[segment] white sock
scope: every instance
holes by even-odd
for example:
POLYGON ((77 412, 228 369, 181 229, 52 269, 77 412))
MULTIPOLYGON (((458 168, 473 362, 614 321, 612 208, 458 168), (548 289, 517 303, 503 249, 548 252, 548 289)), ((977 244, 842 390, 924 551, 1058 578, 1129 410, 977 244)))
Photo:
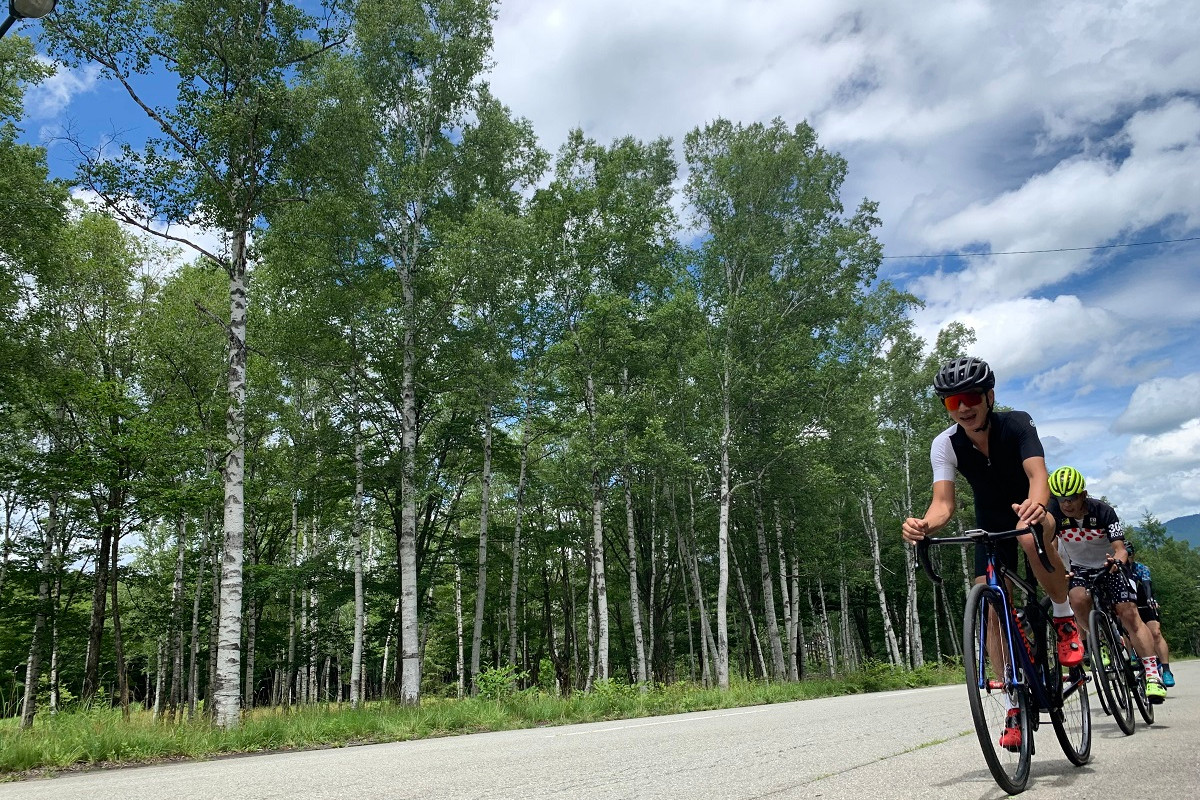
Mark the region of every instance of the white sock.
POLYGON ((1143 658, 1142 662, 1144 666, 1147 678, 1159 678, 1159 670, 1156 656, 1150 656, 1152 657, 1143 658))
POLYGON ((1058 618, 1065 617, 1073 617, 1074 615, 1069 600, 1060 603, 1055 601, 1052 601, 1053 616, 1058 618))

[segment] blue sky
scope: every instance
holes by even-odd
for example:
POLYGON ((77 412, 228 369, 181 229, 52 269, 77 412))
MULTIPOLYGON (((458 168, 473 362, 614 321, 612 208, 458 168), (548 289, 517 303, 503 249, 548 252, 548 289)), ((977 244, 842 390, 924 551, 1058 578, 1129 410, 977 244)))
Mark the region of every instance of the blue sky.
MULTIPOLYGON (((957 320, 977 330, 976 354, 991 361, 999 377, 998 401, 1031 412, 1046 444, 1050 468, 1069 462, 1083 471, 1094 493, 1108 496, 1128 520, 1148 510, 1165 520, 1200 510, 1200 241, 1095 250, 1064 249, 1200 238, 1200 20, 1187 3, 1005 0, 805 0, 511 0, 500 5, 491 82, 495 95, 533 123, 544 146, 554 151, 575 125, 602 143, 624 135, 674 138, 718 116, 738 121, 809 120, 825 146, 843 153, 851 167, 843 198, 850 209, 864 196, 879 202, 886 255, 1059 250, 972 258, 887 259, 881 274, 926 301, 913 318, 918 331, 930 341, 942 326, 957 320)), ((45 142, 69 128, 93 146, 114 131, 136 141, 147 133, 145 122, 123 95, 86 68, 62 72, 27 98, 28 137, 45 142)), ((57 143, 50 149, 55 171, 70 174, 71 148, 57 143)))

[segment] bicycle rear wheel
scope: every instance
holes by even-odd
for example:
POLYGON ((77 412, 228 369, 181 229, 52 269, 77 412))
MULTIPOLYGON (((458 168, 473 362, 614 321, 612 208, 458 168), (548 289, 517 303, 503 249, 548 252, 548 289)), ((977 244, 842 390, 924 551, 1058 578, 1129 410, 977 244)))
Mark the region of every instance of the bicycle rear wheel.
POLYGON ((1087 676, 1083 665, 1067 668, 1060 663, 1056 643, 1056 633, 1052 622, 1049 599, 1043 603, 1046 630, 1047 656, 1050 671, 1048 683, 1056 708, 1051 710, 1051 719, 1057 738, 1064 753, 1073 764, 1081 766, 1089 762, 1092 739, 1090 705, 1087 676))
POLYGON ((994 642, 1008 664, 1012 664, 1013 654, 1009 650, 1000 625, 1005 610, 998 594, 984 584, 976 584, 968 595, 964 619, 964 663, 969 700, 978 740, 989 769, 999 786, 1010 794, 1021 793, 1027 784, 1032 754, 1032 731, 1030 721, 1030 706, 1025 688, 1016 684, 1014 670, 1003 665, 992 665, 986 649, 990 639, 994 642), (1000 745, 1000 739, 1005 730, 1009 708, 1015 708, 1019 715, 1021 736, 1019 746, 1009 749, 1000 745))
POLYGON ((1127 678, 1131 687, 1133 697, 1140 713, 1147 725, 1153 725, 1155 718, 1154 706, 1150 701, 1146 693, 1146 678, 1145 669, 1136 653, 1132 648, 1128 648, 1125 655, 1128 660, 1126 667, 1127 678))
POLYGON ((1121 730, 1127 735, 1134 733, 1133 706, 1130 691, 1122 664, 1124 648, 1118 643, 1110 618, 1098 609, 1093 608, 1089 618, 1089 649, 1092 673, 1099 689, 1105 696, 1105 704, 1121 730))

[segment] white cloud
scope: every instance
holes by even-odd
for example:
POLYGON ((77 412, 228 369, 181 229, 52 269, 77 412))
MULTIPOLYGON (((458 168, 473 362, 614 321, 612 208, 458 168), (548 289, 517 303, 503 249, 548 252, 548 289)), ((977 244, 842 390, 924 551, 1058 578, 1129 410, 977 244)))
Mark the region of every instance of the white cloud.
MULTIPOLYGON (((1180 378, 1155 378, 1136 387, 1128 405, 1113 425, 1114 431, 1144 434, 1159 434, 1200 418, 1200 373, 1194 373, 1180 378)), ((1196 457, 1200 461, 1200 449, 1196 457)))
POLYGON ((1158 472, 1152 475, 1136 474, 1123 470, 1114 470, 1095 482, 1097 492, 1106 496, 1118 507, 1119 514, 1127 521, 1136 521, 1147 510, 1163 521, 1196 513, 1200 505, 1200 468, 1170 472, 1158 472))
POLYGON ((1174 430, 1154 435, 1134 435, 1125 454, 1128 467, 1135 470, 1139 469, 1162 471, 1200 468, 1200 419, 1190 419, 1174 430))
MULTIPOLYGON (((1188 229, 1200 226, 1200 106, 1180 99, 1159 109, 1135 114, 1122 131, 1110 139, 1111 148, 1095 156, 1085 154, 1059 163, 1047 172, 1033 176, 1019 188, 971 205, 925 230, 930 251, 953 250, 975 243, 986 242, 992 251, 1025 251, 1101 245, 1172 218, 1188 229), (1129 157, 1119 162, 1108 153, 1124 142, 1130 145, 1129 157)), ((1018 297, 1086 271, 1100 262, 1087 250, 971 259, 967 268, 950 275, 936 274, 918 282, 918 293, 937 302, 973 296, 992 298, 1018 297)))
POLYGON ((1090 417, 1080 418, 1048 418, 1041 415, 1036 419, 1039 435, 1046 452, 1046 460, 1051 469, 1064 464, 1072 463, 1083 458, 1092 464, 1096 455, 1096 442, 1101 441, 1108 433, 1109 421, 1105 418, 1090 417))
POLYGON ((1131 326, 1128 320, 1111 310, 1085 305, 1074 295, 1064 295, 1052 299, 1026 297, 983 305, 966 310, 945 305, 934 305, 916 314, 917 330, 927 341, 934 341, 938 330, 955 321, 974 329, 977 338, 971 353, 988 360, 1001 382, 1029 379, 1038 390, 1052 390, 1070 386, 1072 392, 1086 389, 1094 382, 1122 384, 1148 377, 1158 363, 1142 361, 1143 354, 1157 347, 1158 342, 1152 335, 1131 326))
POLYGON ((1174 430, 1162 434, 1133 436, 1114 469, 1102 479, 1103 490, 1129 510, 1136 509, 1139 516, 1142 509, 1148 509, 1162 520, 1195 513, 1200 506, 1200 419, 1193 419, 1174 430))
MULTIPOLYGON (((89 63, 76 70, 61 64, 54 64, 56 73, 29 89, 25 98, 25 113, 27 117, 37 120, 58 117, 79 94, 93 90, 98 86, 101 69, 98 64, 89 63)), ((54 63, 44 57, 39 56, 39 60, 47 64, 54 63)))

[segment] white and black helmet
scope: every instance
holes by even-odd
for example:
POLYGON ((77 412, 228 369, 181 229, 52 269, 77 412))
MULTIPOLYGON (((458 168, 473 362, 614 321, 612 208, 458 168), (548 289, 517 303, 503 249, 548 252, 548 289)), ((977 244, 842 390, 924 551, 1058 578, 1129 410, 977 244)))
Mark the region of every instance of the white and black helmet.
POLYGON ((995 376, 989 365, 980 358, 962 356, 944 364, 935 378, 933 386, 938 395, 944 397, 964 392, 977 391, 983 393, 995 387, 995 376))

